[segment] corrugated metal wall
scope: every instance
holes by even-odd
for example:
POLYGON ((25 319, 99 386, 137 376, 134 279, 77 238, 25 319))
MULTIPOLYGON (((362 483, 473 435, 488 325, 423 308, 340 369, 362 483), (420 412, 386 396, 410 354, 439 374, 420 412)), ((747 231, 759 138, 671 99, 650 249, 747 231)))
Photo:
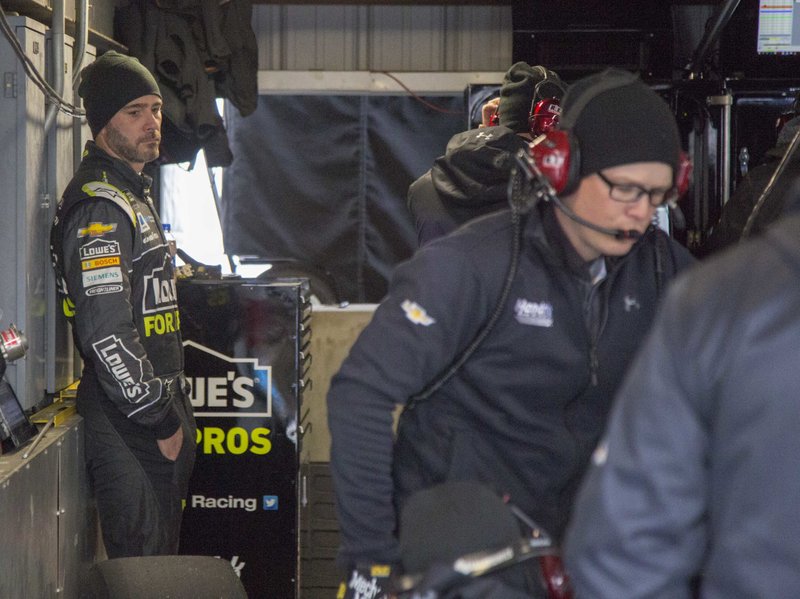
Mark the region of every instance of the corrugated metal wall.
POLYGON ((391 71, 424 72, 483 71, 505 71, 511 63, 512 37, 511 6, 381 6, 255 5, 252 24, 259 43, 259 70, 391 71))

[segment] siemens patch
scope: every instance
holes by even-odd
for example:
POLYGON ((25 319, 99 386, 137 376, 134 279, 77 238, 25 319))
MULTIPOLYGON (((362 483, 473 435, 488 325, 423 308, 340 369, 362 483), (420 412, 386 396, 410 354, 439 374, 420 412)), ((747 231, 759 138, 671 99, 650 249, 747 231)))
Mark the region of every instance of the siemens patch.
POLYGON ((123 282, 123 277, 121 269, 117 267, 94 270, 82 273, 83 288, 86 288, 98 285, 102 285, 115 283, 120 284, 123 282))

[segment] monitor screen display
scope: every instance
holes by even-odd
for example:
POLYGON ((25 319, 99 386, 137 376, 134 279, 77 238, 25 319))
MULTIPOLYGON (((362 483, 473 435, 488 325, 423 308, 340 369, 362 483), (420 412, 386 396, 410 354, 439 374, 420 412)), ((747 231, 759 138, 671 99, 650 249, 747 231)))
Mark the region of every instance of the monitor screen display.
POLYGON ((791 81, 793 87, 800 77, 800 2, 796 0, 741 0, 722 32, 719 45, 719 74, 727 78, 738 79, 791 81))
POLYGON ((800 53, 800 4, 795 0, 760 0, 758 12, 757 49, 758 54, 795 54, 800 53))

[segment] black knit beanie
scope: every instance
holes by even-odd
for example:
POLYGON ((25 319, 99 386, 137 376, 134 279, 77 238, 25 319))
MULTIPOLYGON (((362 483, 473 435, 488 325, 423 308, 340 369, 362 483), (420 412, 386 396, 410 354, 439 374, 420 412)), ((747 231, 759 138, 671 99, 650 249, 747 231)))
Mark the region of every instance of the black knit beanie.
POLYGON ((671 165, 676 173, 679 161, 680 139, 675 117, 666 102, 635 75, 627 71, 611 68, 572 83, 564 97, 559 128, 571 130, 579 148, 580 177, 595 173, 603 169, 625 164, 654 161, 671 165))
POLYGON ((500 103, 498 109, 500 124, 517 132, 528 132, 530 128, 528 118, 535 95, 537 100, 550 97, 561 98, 566 87, 556 73, 538 65, 532 66, 522 61, 511 66, 504 76, 500 92, 500 103))
POLYGON ((154 76, 134 57, 124 55, 112 50, 105 53, 81 70, 81 81, 78 92, 84 103, 88 123, 94 139, 118 111, 133 100, 146 95, 162 96, 154 76))

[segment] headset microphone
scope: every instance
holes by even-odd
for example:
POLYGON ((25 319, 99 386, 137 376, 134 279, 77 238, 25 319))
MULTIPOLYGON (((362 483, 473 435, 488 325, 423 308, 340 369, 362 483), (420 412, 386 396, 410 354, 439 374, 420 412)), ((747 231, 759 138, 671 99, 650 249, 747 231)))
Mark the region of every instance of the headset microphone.
POLYGON ((560 210, 569 218, 575 222, 581 225, 596 231, 613 237, 618 240, 634 240, 639 238, 643 234, 636 230, 615 229, 603 227, 580 217, 568 207, 554 194, 550 199, 556 206, 560 210))
POLYGON ((524 175, 526 181, 530 187, 532 201, 517 209, 527 212, 538 200, 550 201, 569 218, 579 224, 596 231, 613 237, 618 240, 636 240, 643 234, 636 230, 614 229, 600 226, 581 217, 564 204, 558 197, 555 189, 550 181, 541 171, 531 153, 525 150, 520 150, 516 155, 516 161, 518 166, 516 170, 524 175))

